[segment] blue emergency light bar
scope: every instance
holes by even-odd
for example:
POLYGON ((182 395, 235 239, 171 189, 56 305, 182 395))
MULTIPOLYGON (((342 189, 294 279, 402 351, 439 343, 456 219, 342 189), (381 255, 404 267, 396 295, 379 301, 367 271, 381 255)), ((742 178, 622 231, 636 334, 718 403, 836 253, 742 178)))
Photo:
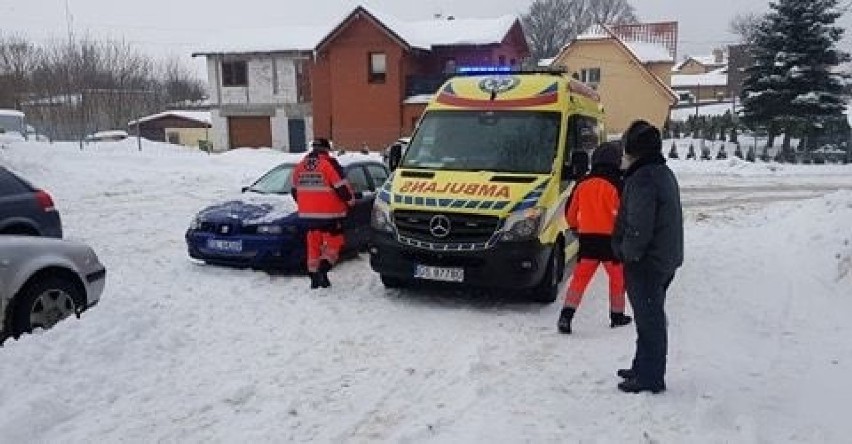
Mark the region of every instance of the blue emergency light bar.
POLYGON ((552 68, 528 68, 505 66, 461 66, 456 69, 456 74, 461 75, 480 75, 495 74, 499 75, 518 74, 545 74, 558 75, 565 74, 566 70, 562 67, 552 68))
POLYGON ((464 66, 456 68, 456 72, 461 74, 472 73, 508 73, 515 72, 512 67, 508 66, 464 66))

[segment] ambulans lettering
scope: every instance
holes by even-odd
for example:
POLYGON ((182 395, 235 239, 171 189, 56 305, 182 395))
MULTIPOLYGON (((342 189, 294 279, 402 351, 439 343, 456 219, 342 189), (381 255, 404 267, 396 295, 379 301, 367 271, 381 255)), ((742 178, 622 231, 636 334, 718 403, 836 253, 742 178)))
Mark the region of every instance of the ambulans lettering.
POLYGON ((425 194, 443 194, 501 198, 510 198, 510 186, 504 185, 465 183, 451 182, 440 184, 436 182, 424 181, 405 181, 401 186, 400 193, 425 194))

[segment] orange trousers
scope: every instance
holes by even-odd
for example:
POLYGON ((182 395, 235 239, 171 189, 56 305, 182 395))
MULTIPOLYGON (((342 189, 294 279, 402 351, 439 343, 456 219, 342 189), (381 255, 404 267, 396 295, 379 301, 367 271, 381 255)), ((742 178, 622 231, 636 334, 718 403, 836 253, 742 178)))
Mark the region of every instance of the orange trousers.
POLYGON ((581 303, 584 293, 600 264, 602 264, 609 277, 610 308, 611 312, 618 313, 623 313, 625 308, 625 285, 624 280, 623 265, 619 263, 606 261, 602 262, 594 259, 580 259, 575 268, 568 289, 565 301, 565 306, 577 309, 581 303))
POLYGON ((345 241, 343 233, 338 230, 316 229, 310 229, 307 234, 307 267, 309 272, 313 273, 319 271, 320 265, 323 259, 327 260, 333 266, 338 260, 345 241))

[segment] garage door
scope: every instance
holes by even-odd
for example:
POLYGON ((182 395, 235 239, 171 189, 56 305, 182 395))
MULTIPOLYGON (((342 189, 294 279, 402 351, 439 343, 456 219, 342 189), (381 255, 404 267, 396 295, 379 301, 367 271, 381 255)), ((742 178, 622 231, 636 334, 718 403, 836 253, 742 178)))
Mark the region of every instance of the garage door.
POLYGON ((268 147, 272 148, 272 140, 270 118, 263 115, 263 117, 229 117, 228 122, 230 145, 231 149, 248 147, 253 148, 268 147))

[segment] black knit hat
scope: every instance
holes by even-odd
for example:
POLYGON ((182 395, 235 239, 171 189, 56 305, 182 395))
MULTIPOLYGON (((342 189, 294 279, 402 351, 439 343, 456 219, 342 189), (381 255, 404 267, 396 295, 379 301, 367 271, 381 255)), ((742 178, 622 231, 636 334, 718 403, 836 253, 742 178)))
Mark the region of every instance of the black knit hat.
POLYGON ((329 140, 325 138, 316 138, 318 139, 314 139, 311 143, 311 147, 317 149, 326 149, 330 150, 331 149, 331 145, 329 140))
POLYGON ((640 157, 651 154, 662 153, 662 141, 660 131, 655 127, 646 121, 642 120, 638 120, 633 122, 623 136, 624 151, 633 157, 640 157))
POLYGON ((616 141, 609 142, 605 142, 593 151, 591 160, 592 166, 605 165, 611 165, 616 167, 620 167, 623 153, 621 143, 616 141))

